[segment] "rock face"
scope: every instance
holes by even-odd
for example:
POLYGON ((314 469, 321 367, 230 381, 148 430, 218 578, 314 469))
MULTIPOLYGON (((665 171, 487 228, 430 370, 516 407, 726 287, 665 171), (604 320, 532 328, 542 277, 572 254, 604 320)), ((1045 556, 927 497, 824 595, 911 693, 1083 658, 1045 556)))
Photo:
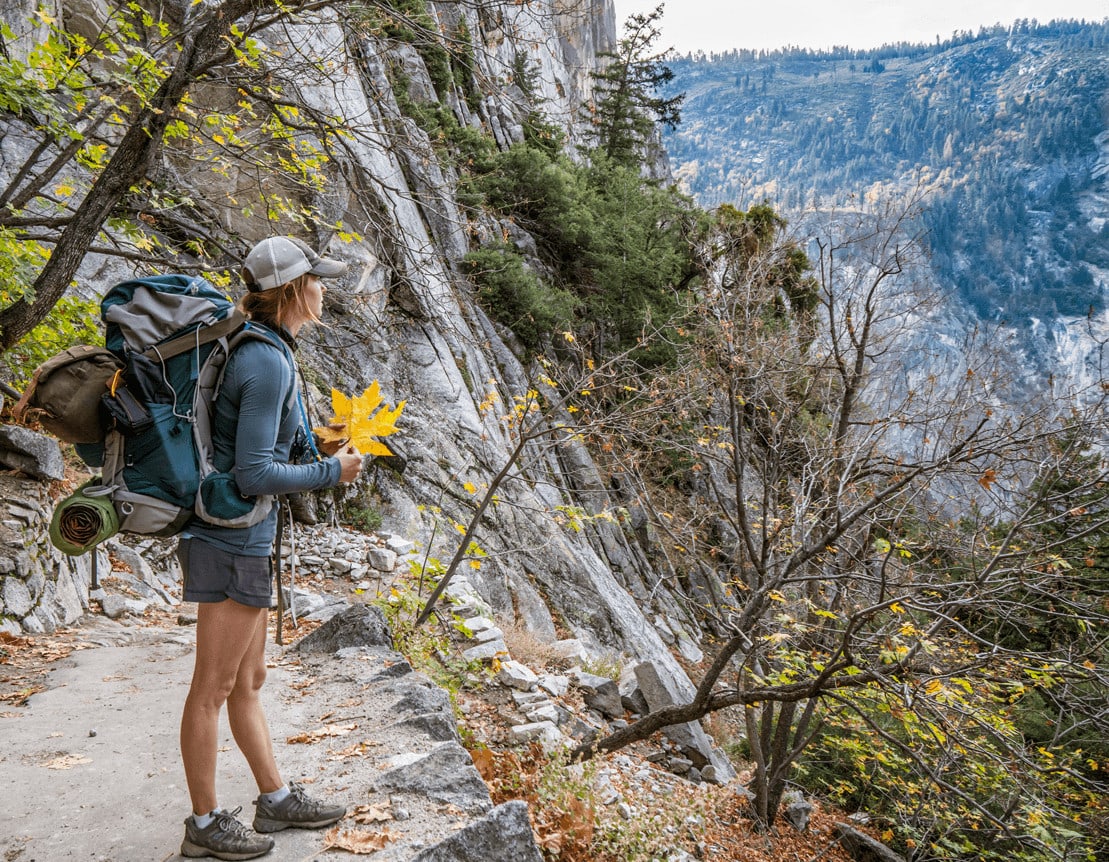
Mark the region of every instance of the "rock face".
MULTIPOLYGON (((89 609, 92 560, 90 555, 75 558, 67 557, 51 545, 46 531, 53 505, 44 484, 19 477, 0 474, 0 629, 12 634, 47 632, 75 622, 89 609)), ((108 554, 100 549, 97 561, 101 574, 109 570, 108 554)))
MULTIPOLYGON (((436 90, 419 53, 376 38, 344 32, 337 16, 324 10, 261 34, 279 56, 325 60, 267 68, 275 84, 319 113, 338 118, 345 131, 325 205, 328 218, 358 227, 363 239, 330 243, 329 252, 349 262, 348 274, 325 299, 329 327, 315 329, 298 354, 313 383, 309 400, 325 416, 330 387, 358 393, 376 379, 387 402, 407 401, 400 435, 389 439, 396 457, 374 461, 353 496, 372 486, 387 531, 426 543, 418 556, 447 561, 454 553, 452 522, 468 524, 476 505, 465 487, 483 488, 508 463, 516 441, 500 414, 532 385, 529 368, 478 304, 458 265, 474 237, 528 236, 488 215, 465 215, 454 196, 455 170, 432 146, 427 134, 401 111, 388 70, 403 68, 407 99, 430 99, 436 90)), ((694 689, 663 635, 694 660, 697 646, 673 633, 697 627, 651 565, 646 547, 619 525, 603 519, 573 533, 550 517, 557 507, 581 507, 589 515, 617 509, 606 479, 580 441, 527 449, 480 524, 474 540, 485 553, 480 569, 467 573, 482 603, 547 643, 556 639, 554 619, 580 644, 579 656, 623 655, 631 663, 650 662, 658 686, 674 702, 691 696, 694 689)), ((598 54, 616 44, 612 0, 539 0, 529 4, 479 2, 434 4, 443 32, 455 32, 463 20, 473 40, 481 81, 510 82, 519 61, 536 70, 534 102, 575 141, 581 138, 574 121, 589 92, 598 54)), ((516 85, 485 87, 477 101, 445 96, 443 103, 463 126, 481 127, 503 148, 521 140, 527 100, 516 85)), ((87 603, 87 571, 55 557, 45 567, 26 559, 18 579, 26 587, 33 567, 55 581, 73 580, 63 617, 42 607, 42 593, 30 592, 33 618, 4 610, 6 625, 45 628, 87 603)), ((210 186, 209 175, 180 170, 183 188, 251 240, 273 229, 262 215, 247 219, 210 186)), ((375 551, 373 560, 341 560, 355 580, 392 568, 393 557, 375 551)), ((100 275, 85 284, 110 284, 106 260, 90 254, 83 271, 100 275)), ((471 647, 491 657, 502 653, 504 641, 496 639, 471 647)), ((689 726, 702 761, 711 748, 699 727, 689 726)), ((20 587, 12 587, 13 607, 24 612, 28 601, 20 587)), ((620 712, 618 691, 605 709, 620 712)))

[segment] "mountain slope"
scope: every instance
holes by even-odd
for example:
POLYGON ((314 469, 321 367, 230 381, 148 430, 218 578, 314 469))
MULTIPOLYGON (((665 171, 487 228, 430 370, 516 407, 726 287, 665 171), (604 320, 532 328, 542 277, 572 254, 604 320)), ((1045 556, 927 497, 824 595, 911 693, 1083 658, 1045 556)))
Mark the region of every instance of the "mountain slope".
POLYGON ((933 46, 898 45, 867 52, 738 52, 673 61, 674 87, 687 93, 682 126, 665 138, 675 173, 705 205, 733 202, 742 207, 765 198, 790 213, 924 184, 930 189, 924 214, 937 281, 954 287, 981 319, 1007 321, 1030 332, 1061 319, 1097 315, 1105 309, 1104 286, 1109 265, 1109 206, 1105 150, 1109 139, 1109 23, 1054 22, 1043 26, 1028 24, 1010 29, 996 28, 933 46))

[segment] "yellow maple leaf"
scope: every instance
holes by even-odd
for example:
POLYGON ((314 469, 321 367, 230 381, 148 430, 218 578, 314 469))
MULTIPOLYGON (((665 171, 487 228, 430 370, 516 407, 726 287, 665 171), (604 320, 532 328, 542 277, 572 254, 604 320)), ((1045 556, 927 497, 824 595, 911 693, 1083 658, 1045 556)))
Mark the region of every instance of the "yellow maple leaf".
POLYGON ((332 442, 346 439, 364 454, 388 456, 394 454, 388 447, 376 439, 397 433, 396 423, 407 402, 401 400, 394 409, 382 403, 379 383, 375 380, 360 396, 350 397, 336 389, 332 389, 332 407, 334 414, 329 423, 330 427, 313 428, 322 443, 332 442))

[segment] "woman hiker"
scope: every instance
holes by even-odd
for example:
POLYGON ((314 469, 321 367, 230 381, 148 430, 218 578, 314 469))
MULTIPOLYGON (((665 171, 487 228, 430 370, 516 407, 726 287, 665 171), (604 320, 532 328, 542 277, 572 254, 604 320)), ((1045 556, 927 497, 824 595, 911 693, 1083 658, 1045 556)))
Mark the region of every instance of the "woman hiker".
MULTIPOLYGON (((193 814, 186 819, 182 856, 242 860, 264 855, 275 845, 270 833, 289 828, 319 828, 343 818, 346 807, 311 798, 298 783, 285 783, 276 765, 270 733, 259 696, 266 674, 264 648, 273 584, 270 558, 276 534, 276 505, 264 520, 253 527, 234 529, 197 522, 184 531, 177 551, 184 574, 184 600, 198 602, 197 641, 194 672, 182 716, 180 743, 193 814), (247 760, 259 790, 252 830, 236 819, 241 807, 229 811, 219 808, 215 785, 219 713, 225 703, 234 741, 247 760)), ((289 397, 297 383, 293 355, 302 326, 320 321, 324 288, 321 280, 343 274, 346 264, 320 256, 305 243, 292 237, 274 236, 257 243, 244 261, 243 276, 248 291, 240 306, 249 319, 273 332, 275 341, 245 340, 226 361, 224 384, 214 407, 213 438, 216 468, 232 473, 242 495, 276 495, 314 490, 354 481, 362 468, 362 456, 351 446, 341 453, 307 464, 291 463, 294 443, 304 424, 299 399, 289 397)))

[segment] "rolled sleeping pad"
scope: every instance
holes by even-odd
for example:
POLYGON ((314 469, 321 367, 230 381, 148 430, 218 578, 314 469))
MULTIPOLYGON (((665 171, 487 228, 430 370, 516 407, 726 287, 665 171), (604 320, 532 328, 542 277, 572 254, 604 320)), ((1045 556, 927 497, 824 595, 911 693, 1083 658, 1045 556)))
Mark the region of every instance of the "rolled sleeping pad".
POLYGON ((97 480, 91 480, 56 506, 50 526, 49 533, 52 544, 68 556, 80 556, 120 531, 120 522, 110 495, 112 488, 93 484, 97 480))

